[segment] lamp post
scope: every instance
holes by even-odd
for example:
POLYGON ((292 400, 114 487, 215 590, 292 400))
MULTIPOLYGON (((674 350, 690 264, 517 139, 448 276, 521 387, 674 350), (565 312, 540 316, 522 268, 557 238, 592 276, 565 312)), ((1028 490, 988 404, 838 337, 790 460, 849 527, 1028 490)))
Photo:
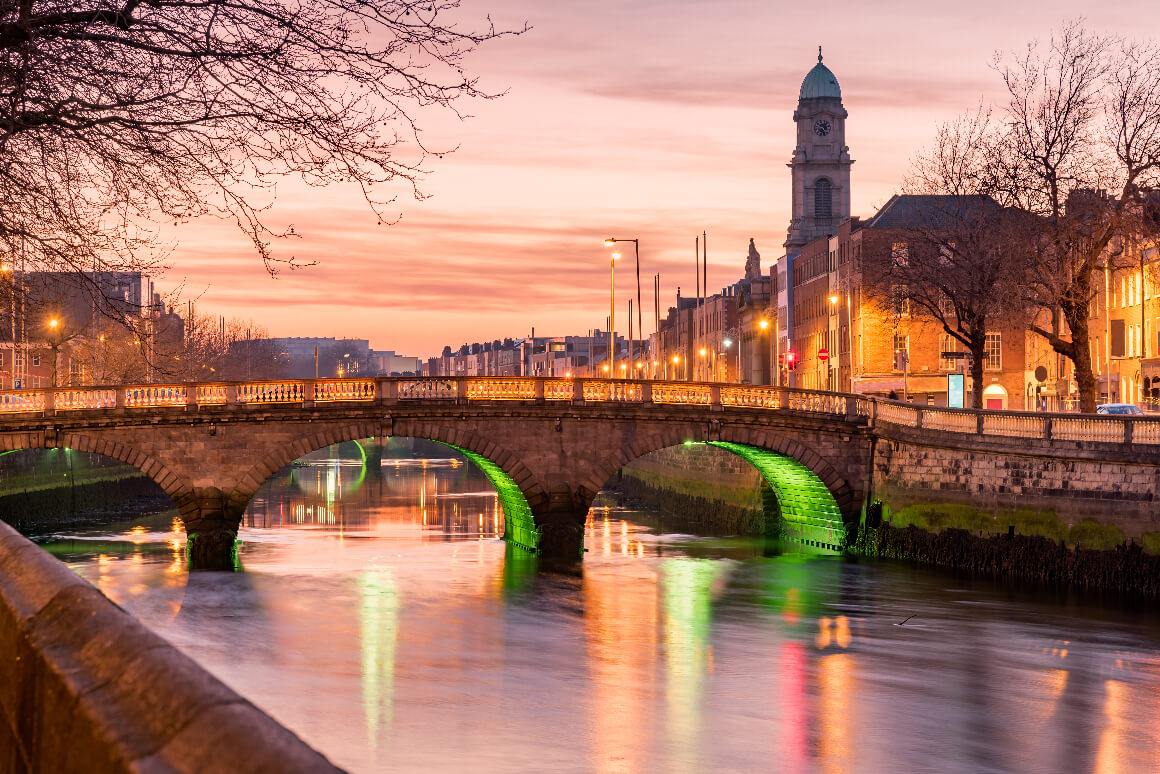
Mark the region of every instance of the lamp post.
POLYGON ((57 386, 58 351, 60 344, 58 333, 60 323, 57 318, 52 318, 48 320, 47 325, 50 331, 50 346, 52 355, 51 374, 50 385, 54 390, 57 386))
MULTIPOLYGON (((610 247, 619 242, 630 242, 634 244, 636 278, 637 312, 637 328, 643 339, 642 309, 641 302, 640 279, 639 252, 639 239, 635 238, 610 238, 604 240, 605 245, 610 247)), ((633 343, 630 338, 630 343, 629 356, 630 360, 634 360, 635 356, 633 352, 633 343)), ((618 253, 614 254, 619 257, 618 253)))
MULTIPOLYGON (((10 308, 12 340, 12 355, 10 366, 12 381, 12 387, 15 388, 16 380, 16 343, 17 339, 16 316, 16 300, 15 277, 11 278, 10 308)), ((12 274, 12 266, 6 262, 0 265, 0 275, 3 275, 3 281, 6 283, 10 280, 8 275, 12 274)))
MULTIPOLYGON (((768 354, 768 344, 763 337, 759 337, 758 350, 762 354, 758 362, 763 363, 768 354)), ((770 325, 769 319, 762 318, 758 322, 758 327, 762 335, 767 333, 770 325)), ((763 374, 759 374, 759 378, 769 379, 763 374)))
POLYGON ((610 275, 611 279, 610 300, 609 333, 610 341, 609 348, 610 378, 615 378, 615 277, 615 263, 622 255, 618 252, 613 252, 610 257, 610 275))
POLYGON ((836 391, 838 390, 837 380, 838 381, 837 373, 841 363, 834 365, 834 358, 836 346, 836 322, 834 318, 837 313, 837 305, 839 298, 838 294, 829 295, 830 312, 830 316, 827 328, 827 349, 830 350, 829 357, 830 368, 829 369, 828 389, 836 391), (835 332, 831 333, 832 328, 835 332))

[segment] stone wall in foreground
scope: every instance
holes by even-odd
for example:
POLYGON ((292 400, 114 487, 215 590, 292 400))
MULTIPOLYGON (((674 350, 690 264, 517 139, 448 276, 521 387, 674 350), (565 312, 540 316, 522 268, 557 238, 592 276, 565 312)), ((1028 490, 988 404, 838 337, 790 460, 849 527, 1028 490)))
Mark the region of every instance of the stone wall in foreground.
POLYGON ((106 772, 337 772, 327 759, 103 596, 100 592, 5 523, 0 523, 0 771, 102 774, 106 772))

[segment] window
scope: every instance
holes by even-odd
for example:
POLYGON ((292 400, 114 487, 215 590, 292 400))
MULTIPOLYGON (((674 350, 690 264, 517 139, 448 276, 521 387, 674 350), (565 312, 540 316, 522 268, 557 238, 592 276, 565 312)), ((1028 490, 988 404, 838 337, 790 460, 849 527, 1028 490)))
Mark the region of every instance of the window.
POLYGON ((892 305, 893 311, 896 316, 908 316, 910 313, 909 286, 901 285, 892 286, 892 305))
POLYGON ((945 318, 953 317, 956 314, 954 304, 951 298, 945 293, 940 290, 939 299, 939 308, 941 315, 945 318))
POLYGON ((3 353, 0 353, 0 366, 1 368, 4 364, 4 357, 3 353))
POLYGON ((894 352, 894 370, 901 371, 905 370, 909 361, 909 344, 907 335, 896 333, 893 340, 894 352))
POLYGON ((32 357, 32 367, 36 367, 40 366, 40 361, 41 359, 39 355, 34 354, 32 357))
POLYGON ((1110 357, 1119 358, 1125 357, 1125 324, 1123 320, 1114 319, 1109 321, 1110 335, 1110 343, 1109 347, 1110 357))
POLYGON ((939 246, 940 263, 946 265, 951 263, 954 255, 956 245, 954 241, 951 241, 939 246))
POLYGON ((955 371, 958 367, 958 360, 953 358, 944 358, 942 353, 951 353, 959 351, 957 339, 948 334, 943 334, 940 339, 939 369, 945 371, 955 371))
POLYGON ((832 195, 831 184, 828 179, 822 178, 815 182, 814 199, 814 215, 818 218, 828 218, 832 217, 832 195))
POLYGON ((25 353, 21 352, 17 352, 14 356, 14 365, 17 370, 24 368, 26 360, 25 359, 25 353))
POLYGON ((909 258, 908 244, 905 242, 893 243, 891 252, 892 262, 894 266, 904 268, 908 266, 909 258))
POLYGON ((1002 370, 1001 342, 1001 333, 987 333, 985 339, 985 369, 991 371, 1002 370))

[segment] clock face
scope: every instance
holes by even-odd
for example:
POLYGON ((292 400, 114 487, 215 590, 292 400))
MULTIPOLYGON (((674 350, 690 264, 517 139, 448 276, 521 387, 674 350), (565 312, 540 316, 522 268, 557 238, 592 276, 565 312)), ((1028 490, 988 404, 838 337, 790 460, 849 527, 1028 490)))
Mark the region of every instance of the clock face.
POLYGON ((825 136, 829 134, 831 130, 831 126, 828 120, 822 119, 818 119, 813 126, 814 133, 820 136, 825 136))

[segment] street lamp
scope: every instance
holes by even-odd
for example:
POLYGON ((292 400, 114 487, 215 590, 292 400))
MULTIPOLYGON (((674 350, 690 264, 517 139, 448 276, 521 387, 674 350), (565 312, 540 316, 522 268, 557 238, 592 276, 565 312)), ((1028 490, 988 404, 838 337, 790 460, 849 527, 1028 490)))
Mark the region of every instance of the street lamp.
POLYGON ((50 385, 54 389, 57 387, 58 361, 58 356, 60 340, 57 334, 60 323, 59 319, 53 317, 46 322, 51 334, 49 339, 52 356, 51 373, 50 385))
POLYGON ((610 259, 610 271, 611 279, 609 331, 610 340, 609 351, 609 362, 612 368, 611 376, 615 377, 615 265, 616 261, 622 256, 619 252, 612 252, 610 259))
MULTIPOLYGON (((630 242, 634 243, 636 279, 638 329, 643 340, 642 313, 640 283, 639 256, 639 239, 635 238, 627 239, 610 238, 604 239, 604 244, 609 247, 619 242, 630 242)), ((629 354, 630 358, 634 356, 632 350, 632 343, 630 340, 630 350, 629 354)))
MULTIPOLYGON (((837 313, 837 304, 839 300, 839 296, 836 294, 829 296, 830 310, 830 320, 827 325, 827 349, 836 349, 837 337, 836 332, 837 326, 834 318, 837 313), (833 327, 834 332, 830 333, 833 327)), ((838 368, 834 364, 834 352, 830 350, 828 360, 828 388, 837 392, 838 368)))

